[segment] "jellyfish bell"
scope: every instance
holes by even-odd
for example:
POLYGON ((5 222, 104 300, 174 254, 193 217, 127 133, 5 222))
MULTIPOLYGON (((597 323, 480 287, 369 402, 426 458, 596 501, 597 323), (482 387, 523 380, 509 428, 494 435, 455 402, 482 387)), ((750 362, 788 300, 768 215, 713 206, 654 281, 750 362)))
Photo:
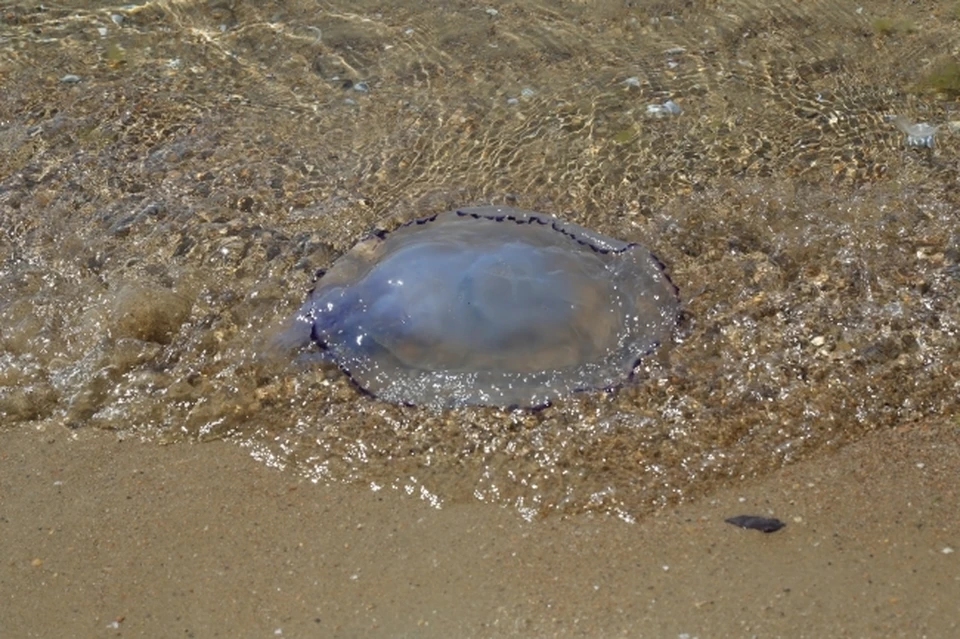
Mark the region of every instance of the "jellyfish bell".
POLYGON ((411 222, 390 233, 373 234, 338 259, 323 275, 278 342, 289 348, 312 342, 367 392, 389 402, 440 407, 478 405, 534 407, 578 391, 615 387, 630 377, 639 359, 670 339, 680 313, 677 292, 662 263, 643 246, 614 239, 547 215, 503 207, 464 208, 411 222))

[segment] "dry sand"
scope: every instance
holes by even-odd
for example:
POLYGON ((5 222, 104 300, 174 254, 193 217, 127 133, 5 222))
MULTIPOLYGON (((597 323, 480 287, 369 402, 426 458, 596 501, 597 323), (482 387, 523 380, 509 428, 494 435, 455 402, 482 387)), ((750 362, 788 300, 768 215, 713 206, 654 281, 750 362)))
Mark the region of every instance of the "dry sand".
POLYGON ((6 557, 0 574, 0 637, 349 637, 353 636, 818 637, 954 637, 960 632, 960 516, 960 440, 956 423, 948 422, 875 434, 842 450, 630 524, 606 517, 551 518, 527 524, 511 510, 478 502, 436 509, 394 492, 375 493, 358 486, 318 486, 265 467, 230 442, 161 446, 119 439, 109 432, 17 429, 0 434, 0 532, 6 557), (724 524, 724 517, 744 513, 773 515, 789 523, 784 530, 769 535, 724 524))

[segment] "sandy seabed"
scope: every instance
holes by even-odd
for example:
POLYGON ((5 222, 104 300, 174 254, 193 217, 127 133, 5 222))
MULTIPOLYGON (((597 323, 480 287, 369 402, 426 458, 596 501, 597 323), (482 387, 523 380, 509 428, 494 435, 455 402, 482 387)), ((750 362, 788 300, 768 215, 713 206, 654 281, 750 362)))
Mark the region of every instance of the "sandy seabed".
POLYGON ((156 446, 98 431, 17 430, 0 433, 0 533, 6 553, 0 576, 0 637, 349 637, 353 636, 522 637, 951 637, 960 631, 960 509, 960 444, 956 424, 944 423, 877 433, 836 452, 628 524, 607 516, 549 518, 528 524, 511 509, 477 502, 435 508, 393 492, 374 493, 358 486, 316 486, 263 466, 229 442, 156 446), (724 523, 725 517, 745 513, 777 516, 789 525, 774 535, 739 529, 724 523))

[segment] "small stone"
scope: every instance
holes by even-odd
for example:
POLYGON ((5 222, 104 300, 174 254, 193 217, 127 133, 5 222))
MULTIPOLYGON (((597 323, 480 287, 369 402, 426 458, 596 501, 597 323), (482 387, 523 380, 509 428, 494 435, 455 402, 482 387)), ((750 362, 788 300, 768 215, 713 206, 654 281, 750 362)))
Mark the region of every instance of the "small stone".
POLYGON ((673 115, 678 115, 682 113, 681 107, 672 100, 668 100, 662 105, 667 112, 673 115))
POLYGON ((626 86, 635 88, 639 88, 641 85, 639 78, 634 76, 635 77, 630 77, 623 81, 626 86))
POLYGON ((647 106, 646 111, 648 115, 660 118, 661 117, 677 115, 682 114, 682 109, 678 104, 671 100, 669 100, 661 104, 651 104, 647 106))
POLYGON ((946 546, 948 547, 945 547, 941 550, 942 554, 951 554, 955 552, 955 551, 952 547, 946 546))
POLYGON ((745 529, 758 530, 765 533, 770 533, 778 531, 787 525, 783 522, 774 518, 767 518, 749 515, 742 515, 725 519, 725 522, 745 529))
POLYGON ((73 74, 68 74, 61 77, 60 80, 61 83, 72 84, 79 83, 81 80, 80 76, 73 74))
POLYGON ((488 8, 487 7, 486 12, 489 16, 494 17, 499 15, 499 11, 493 8, 488 8))

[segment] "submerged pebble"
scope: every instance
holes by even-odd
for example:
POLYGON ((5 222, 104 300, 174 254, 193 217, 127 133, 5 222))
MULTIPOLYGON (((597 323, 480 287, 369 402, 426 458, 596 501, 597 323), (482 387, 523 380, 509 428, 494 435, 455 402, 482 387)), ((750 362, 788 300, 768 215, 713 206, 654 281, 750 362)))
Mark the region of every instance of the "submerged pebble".
POLYGON ((682 109, 678 104, 671 100, 668 100, 661 104, 651 104, 647 106, 646 111, 649 116, 660 117, 680 115, 682 113, 682 109))
POLYGON ((409 223, 390 233, 374 234, 340 257, 323 276, 278 343, 288 347, 301 347, 312 341, 362 388, 378 397, 395 403, 448 407, 471 404, 536 407, 579 390, 613 388, 629 378, 639 359, 670 339, 680 310, 677 292, 658 259, 640 245, 610 238, 551 216, 503 207, 485 207, 456 210, 409 223))

